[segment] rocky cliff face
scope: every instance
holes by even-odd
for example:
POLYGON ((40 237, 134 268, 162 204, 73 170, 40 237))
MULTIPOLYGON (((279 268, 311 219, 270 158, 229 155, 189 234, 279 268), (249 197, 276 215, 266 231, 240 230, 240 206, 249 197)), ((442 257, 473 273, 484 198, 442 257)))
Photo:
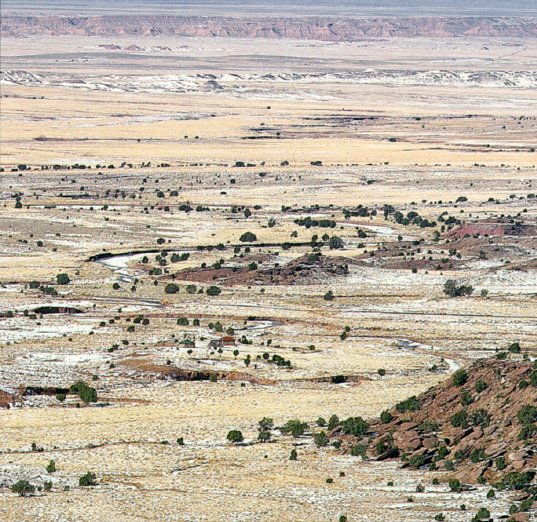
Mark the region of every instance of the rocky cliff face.
POLYGON ((346 435, 344 426, 335 429, 331 436, 340 437, 347 452, 361 446, 362 452, 375 460, 402 457, 405 467, 426 468, 443 472, 465 483, 487 482, 508 489, 520 489, 533 483, 537 465, 537 365, 528 361, 513 361, 492 359, 478 362, 466 370, 459 370, 446 382, 417 397, 412 397, 398 404, 369 425, 368 434, 361 439, 352 435, 346 435))
POLYGON ((532 38, 537 37, 537 18, 449 17, 373 18, 321 18, 317 17, 297 18, 252 18, 177 16, 127 16, 93 16, 81 17, 47 16, 34 17, 20 16, 6 16, 1 19, 0 34, 4 37, 22 37, 31 35, 142 36, 172 35, 206 37, 267 38, 284 38, 331 41, 348 41, 376 37, 458 37, 462 36, 485 37, 519 37, 532 38))

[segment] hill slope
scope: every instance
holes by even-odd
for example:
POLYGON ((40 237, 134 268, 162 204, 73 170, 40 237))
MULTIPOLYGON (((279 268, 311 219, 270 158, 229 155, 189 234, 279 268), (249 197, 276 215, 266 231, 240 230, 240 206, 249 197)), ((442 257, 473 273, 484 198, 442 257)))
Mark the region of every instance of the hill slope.
POLYGON ((537 468, 537 370, 531 362, 491 359, 477 362, 467 370, 459 370, 446 382, 420 395, 403 401, 371 423, 367 431, 369 438, 353 436, 343 423, 331 433, 341 438, 345 451, 353 451, 367 440, 367 455, 378 460, 401 457, 405 467, 426 467, 449 472, 450 476, 469 483, 484 482, 501 485, 507 489, 520 489, 525 483, 530 484, 537 468))

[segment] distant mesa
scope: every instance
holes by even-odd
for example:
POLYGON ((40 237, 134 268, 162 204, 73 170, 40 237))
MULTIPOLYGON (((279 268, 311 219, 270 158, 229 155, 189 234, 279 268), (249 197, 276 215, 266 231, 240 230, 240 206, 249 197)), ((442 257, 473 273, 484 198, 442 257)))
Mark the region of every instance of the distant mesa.
POLYGON ((57 15, 39 16, 14 16, 2 16, 0 31, 1 37, 24 37, 32 35, 121 36, 130 35, 147 37, 161 35, 168 36, 213 37, 289 39, 332 41, 350 41, 374 38, 403 37, 510 37, 537 38, 537 19, 528 17, 419 17, 383 18, 275 17, 238 18, 219 16, 150 16, 126 15, 67 17, 57 15))

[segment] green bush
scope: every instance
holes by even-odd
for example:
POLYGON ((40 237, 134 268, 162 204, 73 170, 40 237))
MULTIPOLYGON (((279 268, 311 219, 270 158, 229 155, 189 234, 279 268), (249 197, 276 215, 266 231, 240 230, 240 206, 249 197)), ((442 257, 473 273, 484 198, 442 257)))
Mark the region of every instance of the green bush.
POLYGON ((477 393, 480 393, 488 388, 488 385, 484 380, 480 379, 476 382, 475 387, 475 389, 477 393))
POLYGON ((450 419, 451 425, 454 427, 460 427, 464 429, 468 427, 468 416, 466 410, 461 410, 453 415, 450 419))
POLYGON ((69 284, 70 280, 69 275, 65 273, 61 273, 56 276, 57 284, 60 285, 65 285, 69 284))
POLYGON ((334 300, 334 295, 332 291, 330 290, 327 292, 326 292, 323 298, 327 301, 331 301, 334 300))
POLYGON ((499 489, 515 490, 519 490, 524 488, 528 486, 531 482, 535 476, 535 471, 529 471, 527 472, 511 472, 504 476, 499 484, 497 484, 499 489))
POLYGON ((89 387, 87 387, 80 391, 80 398, 86 403, 92 403, 97 402, 97 398, 98 398, 96 389, 88 386, 89 387))
POLYGON ((84 381, 79 381, 70 387, 70 392, 73 393, 78 394, 81 399, 86 403, 97 402, 97 398, 98 398, 96 389, 87 385, 84 381))
POLYGON ((461 492, 462 490, 462 486, 461 481, 455 478, 453 478, 448 480, 448 485, 451 491, 457 492, 461 492))
POLYGON ((468 374, 464 369, 463 371, 462 369, 457 371, 453 374, 452 381, 454 385, 459 387, 463 385, 467 382, 468 378, 468 374))
POLYGON ((488 509, 484 508, 480 508, 472 520, 472 522, 477 522, 486 521, 490 519, 490 513, 488 509))
POLYGON ((221 293, 221 289, 217 286, 211 286, 206 290, 206 294, 210 296, 216 296, 220 294, 221 293))
POLYGON ((361 443, 363 444, 357 444, 351 447, 351 456, 359 456, 363 458, 364 460, 366 457, 367 452, 368 448, 368 446, 369 445, 361 443))
POLYGON ((462 392, 461 397, 461 401, 460 401, 462 406, 467 406, 473 403, 474 399, 473 398, 468 390, 464 389, 462 392))
POLYGON ((381 422, 385 424, 390 423, 393 418, 393 417, 389 411, 385 410, 381 413, 380 418, 381 422))
POLYGON ((512 343, 509 347, 508 350, 510 353, 514 353, 517 354, 521 352, 521 348, 519 343, 518 342, 514 342, 516 343, 512 343))
POLYGON ((323 447, 328 445, 329 441, 328 437, 324 431, 321 431, 314 436, 314 442, 317 447, 323 447))
POLYGON ((535 501, 534 498, 527 498, 520 503, 518 510, 520 512, 525 512, 530 510, 533 505, 535 501))
POLYGON ((271 435, 272 436, 270 431, 260 431, 258 434, 258 441, 263 442, 267 442, 271 439, 271 435))
POLYGON ((470 453, 469 459, 470 457, 471 462, 476 463, 480 462, 486 459, 488 457, 487 456, 483 448, 479 448, 474 450, 470 453))
POLYGON ((522 424, 528 424, 532 423, 537 422, 537 406, 529 405, 524 405, 519 411, 517 415, 518 421, 522 424))
POLYGON ((343 248, 344 244, 342 239, 340 237, 336 236, 332 236, 329 241, 329 248, 332 249, 339 249, 343 248))
POLYGON ((94 486, 97 484, 96 479, 96 475, 93 473, 88 471, 88 472, 79 479, 79 486, 84 487, 94 486))
POLYGON ((490 426, 491 416, 486 410, 481 408, 476 410, 471 413, 471 421, 474 426, 480 426, 483 428, 490 426))
POLYGON ((410 466, 416 468, 418 468, 422 467, 425 463, 425 456, 423 455, 413 455, 408 461, 410 466))
POLYGON ((174 294, 178 293, 180 289, 178 285, 174 283, 170 283, 166 285, 164 290, 166 294, 174 294))
POLYGON ((450 297, 458 297, 472 294, 474 289, 471 285, 459 285, 457 281, 451 279, 446 281, 443 289, 444 293, 450 297))
POLYGON ((360 438, 366 435, 369 425, 362 417, 351 417, 341 423, 343 433, 352 435, 356 437, 360 438))
POLYGON ((259 430, 262 431, 272 430, 274 427, 274 422, 272 418, 264 417, 259 422, 259 430))
POLYGON ((438 449, 437 454, 440 459, 444 459, 449 453, 450 452, 447 446, 443 445, 441 446, 439 446, 438 449))
POLYGON ((338 416, 334 414, 329 418, 328 425, 328 430, 331 430, 337 427, 340 423, 339 417, 338 416))
POLYGON ((534 424, 524 424, 518 436, 519 441, 520 440, 528 440, 532 439, 536 434, 537 436, 537 426, 534 424))
POLYGON ((256 235, 250 232, 246 232, 240 236, 240 241, 243 242, 253 242, 257 241, 257 239, 256 235))
POLYGON ((429 420, 422 422, 419 427, 422 431, 426 431, 437 432, 440 430, 440 425, 438 422, 430 420, 429 420))
POLYGON ((303 435, 308 426, 307 423, 304 423, 296 419, 290 420, 281 428, 282 433, 286 434, 290 434, 294 437, 298 437, 303 435))
POLYGON ((242 432, 238 430, 232 430, 228 432, 227 437, 226 437, 228 441, 232 443, 236 443, 243 442, 244 438, 242 432))
POLYGON ((36 488, 27 481, 25 480, 21 480, 11 486, 11 491, 18 494, 18 495, 23 497, 28 496, 34 493, 36 488))
POLYGON ((396 410, 400 413, 404 413, 412 411, 416 411, 419 409, 420 405, 419 401, 415 395, 409 398, 396 404, 396 410))

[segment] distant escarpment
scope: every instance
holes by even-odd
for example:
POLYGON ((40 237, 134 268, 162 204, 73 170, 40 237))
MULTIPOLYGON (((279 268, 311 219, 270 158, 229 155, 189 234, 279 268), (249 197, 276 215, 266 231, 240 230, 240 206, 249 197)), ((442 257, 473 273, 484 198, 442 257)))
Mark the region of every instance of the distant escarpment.
POLYGON ((32 35, 143 36, 173 35, 195 37, 279 38, 331 41, 350 41, 368 38, 403 37, 511 37, 532 38, 537 37, 537 19, 517 17, 470 17, 342 18, 314 17, 251 18, 184 16, 138 16, 134 15, 104 16, 51 16, 4 16, 1 21, 0 34, 4 37, 23 37, 32 35))

